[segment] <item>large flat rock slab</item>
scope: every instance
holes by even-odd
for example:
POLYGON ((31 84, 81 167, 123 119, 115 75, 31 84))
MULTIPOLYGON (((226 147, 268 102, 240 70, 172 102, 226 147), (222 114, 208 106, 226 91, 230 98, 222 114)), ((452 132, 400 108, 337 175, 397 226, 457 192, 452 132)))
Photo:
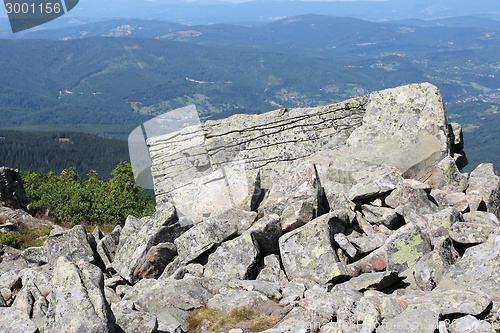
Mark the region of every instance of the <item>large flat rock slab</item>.
POLYGON ((312 108, 282 109, 258 115, 234 115, 228 118, 188 127, 176 132, 149 138, 148 144, 152 162, 152 174, 157 202, 171 202, 184 214, 198 223, 213 210, 222 207, 236 207, 246 210, 255 210, 271 188, 280 181, 291 164, 309 162, 315 164, 321 185, 327 188, 330 181, 350 187, 354 184, 353 174, 367 166, 384 164, 399 169, 403 176, 421 180, 428 178, 434 167, 449 153, 450 141, 446 111, 438 88, 428 83, 408 85, 376 92, 369 95, 326 106, 312 108))

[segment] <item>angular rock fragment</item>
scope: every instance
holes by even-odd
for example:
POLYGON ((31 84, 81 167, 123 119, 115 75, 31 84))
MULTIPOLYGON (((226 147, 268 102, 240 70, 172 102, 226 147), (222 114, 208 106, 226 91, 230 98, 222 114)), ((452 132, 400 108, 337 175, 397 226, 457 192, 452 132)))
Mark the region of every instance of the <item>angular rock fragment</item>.
POLYGON ((207 308, 226 312, 230 312, 233 308, 240 309, 249 309, 256 310, 261 302, 268 300, 268 298, 263 294, 257 291, 239 290, 226 289, 221 292, 210 299, 207 304, 207 308))
POLYGON ((309 278, 321 284, 344 278, 349 275, 344 264, 339 262, 331 241, 336 229, 341 231, 346 221, 339 218, 337 213, 333 212, 321 216, 301 227, 282 236, 279 240, 281 259, 288 278, 292 279, 300 277, 309 278), (314 243, 310 241, 314 239, 314 243))
POLYGON ((377 196, 383 193, 389 192, 394 189, 403 182, 403 178, 401 176, 401 172, 395 168, 387 165, 376 165, 354 172, 352 176, 355 181, 355 183, 349 191, 349 200, 355 200, 364 199, 377 196))
POLYGON ((117 225, 111 233, 96 240, 97 240, 96 250, 106 268, 110 268, 115 256, 117 248, 120 238, 121 226, 117 225))
POLYGON ((369 223, 377 225, 383 224, 388 228, 394 230, 401 226, 403 221, 399 215, 393 209, 386 207, 377 207, 370 205, 362 205, 361 210, 365 218, 369 223))
POLYGON ((120 240, 112 266, 122 277, 132 282, 135 278, 133 275, 135 270, 146 255, 151 247, 164 242, 171 242, 191 226, 181 226, 178 222, 178 217, 174 206, 168 203, 161 206, 154 214, 149 217, 143 218, 142 223, 138 223, 136 219, 128 219, 120 235, 120 240))
POLYGON ((214 246, 219 244, 237 234, 237 227, 233 224, 224 221, 214 220, 207 220, 198 224, 178 237, 174 242, 177 249, 180 261, 184 263, 192 261, 205 252, 209 250, 214 246))
POLYGON ((85 228, 81 225, 77 225, 70 230, 64 231, 56 231, 56 229, 52 230, 52 231, 42 247, 44 253, 50 266, 54 267, 59 257, 62 256, 75 263, 82 261, 89 263, 94 263, 94 252, 89 242, 85 228))
POLYGON ((53 290, 50 296, 50 303, 44 328, 44 332, 80 332, 84 330, 87 332, 114 332, 114 318, 104 296, 104 281, 102 273, 99 268, 91 264, 85 263, 81 263, 79 267, 64 257, 61 257, 55 262, 52 283, 53 290))
POLYGON ((258 213, 251 211, 246 211, 238 208, 230 207, 223 207, 218 209, 211 213, 209 219, 212 220, 217 220, 226 221, 236 226, 239 234, 243 233, 246 230, 254 223, 257 218, 258 213))
POLYGON ((413 223, 410 223, 394 232, 387 240, 385 244, 387 264, 387 269, 391 271, 401 272, 414 266, 420 258, 431 251, 430 238, 413 223))
POLYGON ((285 274, 281 268, 279 256, 275 255, 270 255, 265 257, 264 258, 264 266, 256 278, 256 280, 259 280, 280 283, 278 284, 282 285, 288 282, 288 280, 285 274))
POLYGON ((387 267, 386 252, 385 245, 372 252, 363 258, 352 263, 347 266, 349 273, 351 277, 359 276, 360 274, 365 273, 378 272, 386 269, 387 267))
POLYGON ((439 309, 436 308, 427 304, 411 304, 404 311, 395 317, 384 320, 377 331, 377 332, 390 333, 412 333, 416 332, 427 333, 434 333, 439 323, 439 309))
POLYGON ((438 250, 434 249, 433 251, 423 256, 416 264, 413 268, 415 280, 420 289, 426 291, 430 291, 434 289, 442 278, 444 274, 445 269, 449 264, 445 258, 441 254, 438 250))
POLYGON ((396 188, 396 189, 392 191, 390 195, 385 198, 385 203, 389 206, 395 209, 397 213, 403 215, 406 221, 410 220, 409 217, 412 212, 419 215, 435 213, 439 210, 437 204, 430 199, 426 191, 418 187, 414 188, 407 183, 403 183, 396 188))
POLYGON ((321 201, 324 196, 323 190, 314 164, 308 162, 304 162, 300 164, 289 167, 282 176, 270 189, 266 197, 259 207, 259 211, 269 214, 275 213, 281 215, 284 209, 292 203, 297 201, 308 202, 313 206, 319 216, 326 209, 321 205, 325 204, 321 201))
POLYGON ((372 273, 366 273, 359 276, 353 278, 348 281, 338 285, 340 287, 348 288, 359 291, 363 291, 369 289, 374 289, 379 290, 384 289, 401 280, 396 272, 376 272, 372 273))
POLYGON ((464 192, 468 185, 467 177, 460 173, 459 169, 456 164, 454 159, 450 156, 446 156, 443 160, 436 165, 434 169, 426 180, 424 181, 428 184, 432 186, 432 188, 438 189, 442 189, 446 188, 454 190, 456 192, 464 192))
POLYGON ((449 232, 453 224, 460 221, 463 221, 463 217, 461 213, 455 208, 451 207, 452 208, 446 208, 438 212, 433 214, 429 214, 425 215, 428 225, 428 229, 431 237, 431 241, 434 246, 438 246, 444 242, 449 236, 449 232))
POLYGON ((450 229, 450 237, 456 242, 464 244, 477 244, 485 242, 491 234, 500 229, 500 227, 494 226, 488 224, 484 224, 463 222, 456 222, 450 229))
POLYGON ((116 319, 117 332, 121 332, 130 333, 134 332, 149 333, 153 333, 157 332, 158 326, 157 318, 152 313, 123 309, 125 310, 120 310, 114 311, 114 315, 116 319))
POLYGON ((283 233, 281 221, 279 216, 275 214, 266 215, 260 219, 255 222, 254 225, 245 233, 251 234, 257 243, 258 243, 262 253, 265 254, 275 254, 279 253, 279 247, 278 242, 279 238, 283 233))
POLYGON ((475 316, 468 315, 455 320, 449 325, 449 332, 452 333, 495 333, 496 331, 491 324, 483 320, 478 320, 475 316))
POLYGON ((334 239, 335 241, 342 250, 352 259, 356 258, 357 251, 355 247, 351 244, 345 235, 341 233, 338 233, 334 235, 334 239))
POLYGON ((242 279, 247 279, 252 278, 257 261, 257 256, 260 250, 258 245, 253 238, 251 234, 244 234, 234 239, 226 242, 219 246, 216 251, 209 256, 207 264, 205 265, 204 276, 207 277, 220 277, 242 279))
POLYGON ((482 163, 473 172, 472 170, 469 180, 469 186, 467 189, 466 193, 480 195, 483 199, 486 205, 487 211, 493 213, 500 219, 500 178, 492 163, 482 163))
POLYGON ((279 283, 275 283, 271 282, 255 280, 240 280, 234 279, 227 282, 227 287, 233 289, 241 289, 249 291, 256 291, 261 293, 267 297, 271 299, 280 300, 282 296, 280 292, 280 288, 279 283))
POLYGON ((310 202, 304 201, 298 201, 286 207, 283 212, 281 216, 281 226, 284 231, 287 232, 291 231, 307 223, 312 220, 315 216, 315 211, 314 207, 310 202))
POLYGON ((463 221, 466 222, 474 224, 485 224, 494 227, 500 227, 500 222, 498 218, 493 214, 488 212, 478 211, 474 211, 476 212, 470 212, 463 214, 463 221))
POLYGON ((142 259, 134 271, 133 276, 138 279, 149 278, 157 279, 163 272, 167 264, 170 263, 177 253, 175 245, 170 243, 160 243, 150 248, 146 255, 142 259))
POLYGON ((148 312, 155 315, 158 320, 158 330, 173 331, 178 330, 182 325, 189 311, 206 306, 207 302, 213 296, 202 284, 203 280, 195 278, 187 278, 189 279, 177 280, 170 279, 160 280, 147 279, 141 280, 130 289, 122 300, 134 302, 136 310, 141 311, 148 312))
POLYGON ((8 307, 0 307, 0 326, 4 332, 13 332, 34 333, 39 332, 37 326, 30 319, 25 313, 17 309, 8 307))

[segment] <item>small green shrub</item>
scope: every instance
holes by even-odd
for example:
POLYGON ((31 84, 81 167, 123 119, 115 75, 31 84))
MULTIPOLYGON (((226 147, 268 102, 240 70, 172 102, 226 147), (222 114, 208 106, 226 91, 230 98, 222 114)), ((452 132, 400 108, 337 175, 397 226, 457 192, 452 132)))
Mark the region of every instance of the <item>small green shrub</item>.
POLYGON ((45 225, 41 225, 34 227, 29 227, 22 223, 19 223, 19 227, 20 233, 15 232, 7 234, 0 234, 0 243, 14 248, 23 250, 30 247, 42 246, 45 240, 45 236, 49 234, 53 227, 45 225))
POLYGON ((56 223, 68 226, 73 226, 78 224, 103 226, 104 225, 113 226, 124 223, 128 215, 133 215, 139 218, 152 214, 156 208, 153 197, 144 193, 142 189, 134 183, 133 169, 129 163, 121 161, 112 172, 113 177, 109 182, 99 180, 96 171, 91 171, 88 175, 88 179, 82 179, 76 172, 74 168, 69 168, 62 171, 60 176, 50 173, 46 174, 30 171, 22 173, 23 182, 27 194, 33 201, 33 206, 44 209, 48 209, 56 223))
POLYGON ((1 243, 8 246, 19 249, 21 247, 22 241, 21 235, 16 232, 12 232, 12 233, 1 234, 0 237, 0 243, 1 243))

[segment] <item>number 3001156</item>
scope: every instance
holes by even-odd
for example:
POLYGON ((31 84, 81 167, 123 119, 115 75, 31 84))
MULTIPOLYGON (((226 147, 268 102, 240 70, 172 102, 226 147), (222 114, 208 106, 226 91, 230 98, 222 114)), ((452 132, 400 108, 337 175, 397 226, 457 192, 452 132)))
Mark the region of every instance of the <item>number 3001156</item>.
POLYGON ((7 14, 15 13, 13 14, 26 14, 30 13, 35 14, 50 14, 54 13, 57 14, 61 12, 61 4, 56 2, 57 3, 42 3, 38 4, 30 3, 11 3, 7 2, 5 5, 7 14))

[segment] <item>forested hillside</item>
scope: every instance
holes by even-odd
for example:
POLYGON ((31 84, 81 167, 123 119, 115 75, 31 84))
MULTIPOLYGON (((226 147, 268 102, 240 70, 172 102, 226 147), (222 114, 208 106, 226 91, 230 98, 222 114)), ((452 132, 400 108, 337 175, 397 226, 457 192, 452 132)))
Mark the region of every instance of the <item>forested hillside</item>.
POLYGON ((83 178, 92 170, 96 171, 100 179, 111 179, 111 172, 120 161, 129 161, 127 141, 122 141, 102 138, 94 135, 70 132, 20 132, 5 130, 0 130, 0 165, 15 168, 24 171, 31 169, 35 172, 47 173, 51 171, 59 175, 63 169, 74 167, 76 172, 83 178))
POLYGON ((307 15, 281 20, 254 28, 224 24, 190 27, 170 22, 130 20, 119 20, 87 24, 75 29, 44 31, 30 35, 53 39, 71 37, 70 40, 0 40, 0 114, 3 128, 12 130, 85 132, 124 140, 132 130, 152 117, 176 108, 195 104, 202 120, 221 118, 236 113, 260 113, 283 107, 302 107, 329 104, 374 91, 409 83, 429 81, 440 88, 448 110, 460 122, 467 122, 466 141, 468 147, 479 147, 474 153, 468 149, 472 167, 478 163, 477 154, 482 155, 481 161, 491 161, 500 153, 498 144, 491 140, 481 141, 498 121, 500 114, 492 111, 500 104, 500 34, 494 22, 485 21, 482 28, 467 28, 467 21, 422 24, 375 23, 357 19, 307 15), (81 37, 90 35, 119 37, 81 37))

